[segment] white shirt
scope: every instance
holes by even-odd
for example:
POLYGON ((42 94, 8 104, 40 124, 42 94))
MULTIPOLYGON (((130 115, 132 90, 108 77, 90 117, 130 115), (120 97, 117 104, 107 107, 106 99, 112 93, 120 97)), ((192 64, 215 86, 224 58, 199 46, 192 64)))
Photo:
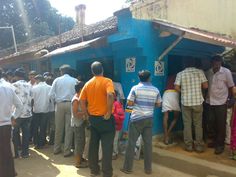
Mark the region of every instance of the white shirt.
MULTIPOLYGON (((71 107, 71 126, 74 127, 78 127, 82 125, 84 121, 82 118, 78 118, 74 116, 73 111, 73 104, 71 107)), ((72 99, 71 103, 72 105, 75 100, 79 101, 79 98, 75 95, 72 99)), ((80 105, 78 108, 78 111, 81 111, 80 105)))
POLYGON ((118 100, 123 99, 124 101, 125 97, 123 92, 122 85, 118 82, 113 82, 114 86, 114 88, 118 93, 118 95, 117 96, 118 100))
POLYGON ((22 107, 23 107, 22 103, 13 90, 6 81, 0 80, 0 97, 2 101, 0 101, 0 126, 9 125, 11 125, 11 117, 18 118, 21 113, 22 107), (15 109, 13 109, 13 106, 15 106, 15 109))
POLYGON ((226 103, 228 96, 228 89, 234 86, 234 84, 232 74, 229 69, 225 68, 226 67, 221 67, 219 71, 215 73, 214 73, 212 69, 209 70, 206 74, 206 76, 209 82, 208 94, 207 97, 206 102, 210 104, 211 105, 221 105, 226 104, 226 103))
POLYGON ((51 88, 52 87, 44 82, 39 82, 38 84, 33 86, 32 90, 32 94, 34 102, 33 109, 34 113, 45 113, 49 112, 50 99, 48 95, 49 92, 51 88))
POLYGON ((18 117, 23 118, 28 118, 32 116, 32 109, 31 105, 32 97, 32 86, 24 80, 20 80, 12 84, 14 87, 16 95, 17 95, 23 104, 23 108, 20 116, 18 117))
POLYGON ((72 77, 67 74, 64 74, 63 76, 56 78, 53 82, 52 87, 49 93, 49 95, 52 99, 55 98, 55 102, 58 103, 65 101, 71 101, 75 93, 75 85, 78 81, 78 80, 72 77))

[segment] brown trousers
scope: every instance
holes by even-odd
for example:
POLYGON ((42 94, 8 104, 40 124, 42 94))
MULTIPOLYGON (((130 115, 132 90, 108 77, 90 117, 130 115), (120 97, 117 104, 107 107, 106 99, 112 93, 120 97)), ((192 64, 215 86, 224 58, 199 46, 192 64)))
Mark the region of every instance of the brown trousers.
POLYGON ((11 138, 11 125, 7 125, 3 126, 0 126, 0 177, 14 177, 15 175, 14 161, 12 155, 10 142, 11 138))

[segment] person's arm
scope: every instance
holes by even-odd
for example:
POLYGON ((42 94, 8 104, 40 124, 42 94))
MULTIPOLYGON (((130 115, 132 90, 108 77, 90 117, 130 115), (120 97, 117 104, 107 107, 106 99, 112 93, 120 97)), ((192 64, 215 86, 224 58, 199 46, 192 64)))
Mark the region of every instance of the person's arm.
POLYGON ((86 85, 82 88, 79 98, 79 103, 81 107, 81 110, 85 116, 86 117, 88 117, 87 102, 87 98, 86 85))
POLYGON ((107 95, 107 112, 104 116, 104 119, 109 119, 111 117, 113 104, 114 100, 114 94, 112 92, 108 92, 107 95))
POLYGON ((56 78, 53 82, 48 95, 49 95, 50 99, 54 100, 55 98, 55 93, 56 83, 57 79, 56 78))
POLYGON ((180 85, 175 85, 174 87, 177 92, 181 92, 181 88, 180 85))
POLYGON ((13 92, 13 103, 15 107, 14 111, 11 118, 12 126, 15 126, 16 122, 16 121, 15 119, 19 117, 22 111, 23 107, 23 105, 21 101, 15 93, 13 90, 12 94, 13 92))
POLYGON ((205 89, 203 90, 208 89, 208 82, 203 82, 202 85, 202 89, 205 89))
POLYGON ((83 116, 84 114, 84 112, 82 111, 78 111, 79 109, 79 105, 80 105, 78 100, 74 100, 72 104, 72 108, 73 114, 74 117, 79 118, 83 116))
POLYGON ((174 82, 174 87, 177 92, 181 92, 181 75, 179 72, 176 77, 175 84, 174 82))
POLYGON ((157 107, 161 107, 162 100, 159 90, 158 93, 156 100, 155 106, 157 107))

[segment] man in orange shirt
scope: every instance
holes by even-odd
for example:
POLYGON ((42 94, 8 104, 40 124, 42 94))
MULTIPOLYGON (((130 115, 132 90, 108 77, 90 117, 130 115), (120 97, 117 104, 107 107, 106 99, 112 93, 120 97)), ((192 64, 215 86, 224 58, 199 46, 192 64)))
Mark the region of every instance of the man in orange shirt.
POLYGON ((114 99, 114 88, 112 80, 108 79, 103 76, 103 67, 100 62, 94 61, 91 66, 91 70, 94 76, 94 77, 89 80, 85 85, 81 92, 80 98, 82 111, 86 114, 89 114, 89 120, 91 125, 90 128, 91 134, 89 148, 89 154, 88 158, 89 162, 89 167, 91 171, 91 176, 96 176, 100 174, 100 168, 98 164, 98 158, 99 142, 101 139, 102 149, 102 167, 103 177, 112 177, 113 174, 112 163, 113 144, 115 132, 115 125, 114 118, 112 115, 112 107, 114 99))

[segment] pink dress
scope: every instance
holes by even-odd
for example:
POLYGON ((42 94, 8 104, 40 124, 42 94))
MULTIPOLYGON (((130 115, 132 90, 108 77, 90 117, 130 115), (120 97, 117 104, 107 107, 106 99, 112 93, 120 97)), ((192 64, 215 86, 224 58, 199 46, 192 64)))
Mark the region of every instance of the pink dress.
POLYGON ((236 110, 235 108, 234 113, 233 120, 231 128, 231 142, 230 146, 232 151, 236 151, 236 110))

